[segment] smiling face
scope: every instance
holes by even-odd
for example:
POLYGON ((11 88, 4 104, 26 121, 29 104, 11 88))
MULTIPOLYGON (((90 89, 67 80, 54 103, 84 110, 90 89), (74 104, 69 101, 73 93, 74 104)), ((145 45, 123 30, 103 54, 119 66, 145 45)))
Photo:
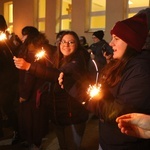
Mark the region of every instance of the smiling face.
POLYGON ((74 36, 70 34, 65 34, 67 35, 64 35, 60 43, 60 50, 64 57, 67 56, 68 56, 73 53, 76 49, 76 44, 77 46, 74 36))
POLYGON ((112 47, 113 51, 113 58, 116 59, 121 59, 126 50, 127 46, 127 43, 125 42, 121 39, 115 35, 113 33, 112 37, 112 41, 111 39, 110 46, 112 47))

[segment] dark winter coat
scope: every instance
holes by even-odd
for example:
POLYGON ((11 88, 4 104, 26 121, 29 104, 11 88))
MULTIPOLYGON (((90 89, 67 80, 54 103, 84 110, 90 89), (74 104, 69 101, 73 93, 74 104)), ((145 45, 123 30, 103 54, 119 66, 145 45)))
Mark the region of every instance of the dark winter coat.
POLYGON ((81 84, 83 78, 84 79, 85 79, 87 68, 86 70, 85 61, 83 55, 77 54, 73 59, 62 67, 58 69, 50 67, 49 68, 45 68, 39 64, 37 63, 32 63, 29 72, 35 75, 51 82, 51 86, 50 103, 50 119, 51 119, 53 123, 60 125, 68 125, 81 123, 87 121, 88 117, 88 113, 87 111, 79 102, 75 101, 73 97, 66 92, 66 90, 62 89, 58 83, 58 79, 60 71, 61 72, 63 72, 74 78, 81 84))
MULTIPOLYGON (((139 55, 129 61, 123 73, 123 75, 121 81, 115 86, 111 88, 104 85, 102 85, 102 89, 101 94, 105 96, 102 100, 98 101, 88 101, 85 105, 86 108, 91 111, 98 115, 100 119, 99 126, 100 144, 103 150, 134 150, 132 149, 141 150, 149 150, 150 148, 150 140, 148 139, 142 139, 129 136, 125 135, 126 134, 121 133, 115 121, 116 117, 127 113, 135 112, 147 114, 150 114, 150 52, 148 51, 144 51, 139 55)), ((74 97, 80 96, 78 95, 74 92, 71 92, 76 90, 75 85, 69 89, 68 85, 66 89, 70 94, 74 93, 74 97)), ((75 99, 79 101, 79 98, 75 99)))
POLYGON ((13 57, 12 53, 15 55, 17 52, 17 47, 12 47, 12 46, 9 40, 4 40, 6 41, 0 41, 0 124, 2 125, 1 120, 5 121, 7 124, 8 125, 14 129, 12 130, 17 130, 17 114, 16 116, 18 104, 17 98, 18 94, 18 70, 15 66, 13 61, 13 57))
MULTIPOLYGON (((41 92, 46 84, 49 85, 43 79, 35 77, 35 76, 31 74, 27 71, 21 70, 19 70, 20 75, 19 86, 19 96, 25 100, 24 102, 20 103, 19 108, 19 125, 21 138, 28 141, 30 145, 31 144, 35 143, 38 147, 40 145, 43 137, 48 133, 49 127, 49 105, 47 95, 48 97, 48 91, 46 90, 41 93, 41 92)), ((37 49, 32 45, 34 44, 29 44, 26 49, 20 49, 19 57, 25 58, 24 59, 28 62, 34 62, 35 60, 35 54, 37 53, 37 49)), ((45 65, 43 66, 47 66, 48 62, 44 58, 40 60, 38 60, 39 63, 45 65)), ((48 45, 43 45, 44 49, 48 52, 50 50, 48 45)))
MULTIPOLYGON (((112 116, 112 119, 114 114, 114 119, 118 116, 124 114, 132 112, 137 112, 141 113, 150 114, 150 91, 149 93, 150 85, 150 52, 145 51, 140 55, 135 58, 128 63, 125 70, 124 69, 122 80, 114 87, 110 89, 111 92, 114 98, 114 102, 110 104, 106 105, 105 109, 110 110, 110 111, 107 116, 112 116)), ((143 150, 148 150, 150 147, 150 140, 141 139, 132 137, 126 135, 121 133, 117 126, 115 120, 107 121, 106 122, 102 115, 100 118, 100 145, 102 146, 103 150, 118 150, 122 149, 127 150, 134 150, 132 149, 140 150, 145 149, 143 150)), ((101 109, 99 113, 100 115, 101 113, 101 109)))
POLYGON ((106 59, 103 55, 103 54, 105 51, 107 55, 112 54, 113 54, 113 50, 112 49, 109 45, 105 40, 102 40, 96 43, 94 43, 88 48, 91 49, 94 55, 94 59, 96 62, 98 66, 99 71, 104 67, 107 62, 106 63, 106 59))
POLYGON ((106 53, 106 55, 110 55, 110 54, 112 55, 113 54, 113 50, 112 49, 109 45, 105 40, 102 40, 96 43, 93 43, 89 48, 93 54, 91 54, 91 58, 89 62, 89 74, 90 78, 93 83, 95 82, 96 74, 97 76, 97 71, 93 62, 92 59, 94 59, 94 61, 95 61, 98 68, 98 72, 100 73, 102 69, 107 63, 106 59, 103 55, 105 51, 106 53))

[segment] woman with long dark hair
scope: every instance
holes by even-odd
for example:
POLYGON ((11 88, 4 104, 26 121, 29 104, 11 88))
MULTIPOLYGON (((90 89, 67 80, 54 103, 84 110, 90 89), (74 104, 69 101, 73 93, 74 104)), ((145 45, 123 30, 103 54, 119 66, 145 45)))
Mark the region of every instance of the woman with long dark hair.
MULTIPOLYGON (((27 70, 32 74, 39 77, 51 82, 51 88, 50 90, 51 92, 49 100, 50 102, 50 118, 54 126, 59 143, 60 149, 65 150, 79 150, 81 145, 81 143, 85 128, 87 119, 88 119, 88 112, 79 102, 75 101, 73 97, 72 96, 68 94, 66 90, 62 89, 58 83, 58 77, 60 72, 62 71, 64 72, 76 80, 77 85, 79 88, 82 82, 87 76, 87 59, 85 58, 84 51, 81 46, 79 40, 78 36, 75 32, 71 31, 65 31, 60 38, 60 40, 58 44, 58 48, 56 52, 53 56, 54 59, 52 67, 45 67, 37 62, 32 63, 28 63, 23 60, 24 59, 18 58, 14 58, 14 61, 17 68, 27 70)), ((71 84, 69 82, 68 86, 71 84)))

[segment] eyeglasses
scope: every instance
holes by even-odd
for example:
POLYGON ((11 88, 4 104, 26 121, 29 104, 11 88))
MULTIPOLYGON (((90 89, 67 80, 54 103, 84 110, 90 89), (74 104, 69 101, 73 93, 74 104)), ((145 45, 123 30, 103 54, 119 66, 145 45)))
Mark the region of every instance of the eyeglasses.
POLYGON ((70 46, 74 45, 76 43, 74 41, 70 41, 66 42, 67 41, 61 41, 60 43, 63 45, 68 44, 70 46))

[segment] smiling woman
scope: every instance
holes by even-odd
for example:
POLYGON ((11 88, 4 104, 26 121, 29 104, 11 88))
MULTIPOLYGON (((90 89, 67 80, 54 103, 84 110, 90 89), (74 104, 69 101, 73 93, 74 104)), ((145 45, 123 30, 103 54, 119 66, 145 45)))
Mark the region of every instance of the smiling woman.
MULTIPOLYGON (((19 69, 23 69, 27 70, 28 69, 28 72, 45 80, 51 82, 50 91, 51 92, 50 97, 50 118, 54 126, 59 143, 60 148, 63 149, 79 150, 81 145, 81 143, 85 128, 87 119, 88 119, 88 112, 81 104, 74 100, 73 96, 67 93, 67 91, 62 89, 58 83, 58 78, 59 74, 62 70, 65 74, 68 74, 75 79, 78 84, 78 87, 80 87, 83 79, 86 79, 88 74, 87 69, 87 59, 85 53, 86 51, 81 47, 79 39, 77 34, 73 31, 65 31, 60 38, 61 43, 59 41, 58 46, 56 53, 54 55, 54 59, 53 66, 51 67, 45 67, 41 65, 37 62, 31 63, 29 65, 29 69, 26 67, 27 62, 20 58, 14 58, 14 61, 16 65, 19 69)), ((69 86, 70 82, 68 85, 69 86)))
POLYGON ((63 37, 60 43, 60 51, 63 55, 65 57, 70 55, 76 51, 76 41, 73 35, 68 34, 68 35, 63 36, 63 37))

